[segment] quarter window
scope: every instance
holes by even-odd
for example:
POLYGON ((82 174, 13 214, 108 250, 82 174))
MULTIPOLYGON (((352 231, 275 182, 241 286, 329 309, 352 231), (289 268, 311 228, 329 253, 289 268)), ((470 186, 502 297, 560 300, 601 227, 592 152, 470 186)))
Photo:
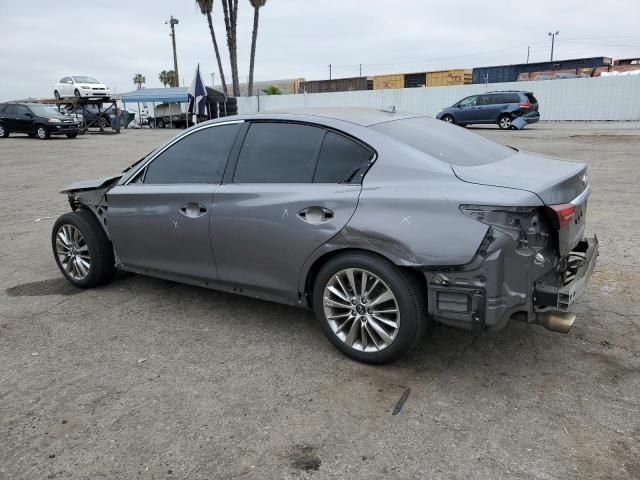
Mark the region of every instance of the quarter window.
POLYGON ((325 131, 321 128, 305 125, 289 123, 253 123, 244 139, 234 176, 234 183, 310 183, 313 177, 316 160, 325 131))
POLYGON ((339 134, 332 132, 328 132, 324 140, 313 181, 316 183, 342 183, 348 181, 356 183, 360 183, 363 174, 372 156, 371 151, 363 146, 339 134))
POLYGON ((144 180, 144 184, 215 183, 220 184, 229 155, 241 124, 230 124, 206 128, 197 131, 183 138, 156 157, 148 166, 144 180))

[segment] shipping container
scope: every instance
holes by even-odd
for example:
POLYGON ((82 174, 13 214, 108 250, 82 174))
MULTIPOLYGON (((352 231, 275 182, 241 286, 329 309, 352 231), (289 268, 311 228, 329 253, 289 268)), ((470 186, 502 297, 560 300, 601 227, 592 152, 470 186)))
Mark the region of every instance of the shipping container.
POLYGON ((588 58, 584 58, 531 63, 498 66, 482 67, 474 68, 472 74, 472 80, 473 84, 484 83, 511 82, 517 81, 518 77, 521 73, 527 73, 551 70, 574 70, 578 71, 583 68, 591 68, 607 66, 612 64, 612 59, 608 57, 592 57, 588 58))
POLYGON ((408 88, 425 87, 426 85, 426 72, 422 72, 418 73, 414 73, 404 74, 404 88, 408 88))
POLYGON ((405 74, 391 74, 389 75, 379 75, 373 77, 373 90, 390 89, 400 89, 404 88, 405 82, 405 74))
POLYGON ((309 81, 301 82, 301 87, 304 92, 309 93, 318 93, 333 92, 348 91, 369 90, 373 89, 373 81, 366 77, 353 77, 349 78, 345 78, 309 81))
POLYGON ((426 87, 446 86, 470 84, 472 81, 472 69, 451 69, 449 70, 427 72, 426 77, 426 87))

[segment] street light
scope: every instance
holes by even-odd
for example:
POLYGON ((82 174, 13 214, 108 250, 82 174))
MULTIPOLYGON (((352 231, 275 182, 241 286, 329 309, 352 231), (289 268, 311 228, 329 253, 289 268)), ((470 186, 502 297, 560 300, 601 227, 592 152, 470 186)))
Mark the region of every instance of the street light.
POLYGON ((559 33, 559 31, 555 31, 557 32, 549 32, 548 35, 551 36, 552 40, 551 47, 551 53, 550 60, 553 61, 554 48, 555 38, 559 33))
POLYGON ((176 48, 175 31, 175 27, 180 21, 172 16, 171 15, 170 20, 164 22, 165 24, 169 24, 171 29, 170 37, 172 37, 173 53, 174 62, 175 82, 175 87, 179 86, 179 79, 176 48))

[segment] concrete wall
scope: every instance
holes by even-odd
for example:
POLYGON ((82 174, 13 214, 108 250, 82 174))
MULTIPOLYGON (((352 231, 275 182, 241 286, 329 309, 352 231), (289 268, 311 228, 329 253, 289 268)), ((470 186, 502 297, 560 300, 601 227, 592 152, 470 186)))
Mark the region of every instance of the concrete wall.
MULTIPOLYGON (((381 108, 393 105, 397 110, 435 115, 437 111, 468 95, 498 90, 521 90, 532 91, 539 100, 542 120, 640 120, 640 75, 627 77, 604 77, 501 83, 440 87, 326 93, 270 96, 259 96, 259 110, 263 111, 306 107, 351 106, 381 108)), ((258 111, 258 97, 244 98, 238 98, 239 113, 253 113, 258 111)))

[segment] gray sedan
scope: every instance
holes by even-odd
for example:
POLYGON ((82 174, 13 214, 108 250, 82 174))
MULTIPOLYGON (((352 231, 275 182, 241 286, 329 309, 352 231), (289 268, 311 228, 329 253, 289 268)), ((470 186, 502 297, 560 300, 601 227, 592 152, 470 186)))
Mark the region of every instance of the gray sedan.
POLYGON ((597 238, 583 238, 589 189, 585 164, 538 156, 500 145, 459 127, 419 115, 349 108, 248 115, 210 121, 188 129, 116 176, 75 183, 65 189, 72 211, 59 217, 52 231, 53 256, 68 282, 85 289, 109 282, 117 269, 313 309, 324 333, 337 348, 354 359, 372 363, 390 362, 411 349, 433 321, 473 330, 478 334, 503 328, 511 319, 540 324, 553 331, 568 332, 576 316, 567 311, 584 290, 596 262, 598 247, 597 238))

